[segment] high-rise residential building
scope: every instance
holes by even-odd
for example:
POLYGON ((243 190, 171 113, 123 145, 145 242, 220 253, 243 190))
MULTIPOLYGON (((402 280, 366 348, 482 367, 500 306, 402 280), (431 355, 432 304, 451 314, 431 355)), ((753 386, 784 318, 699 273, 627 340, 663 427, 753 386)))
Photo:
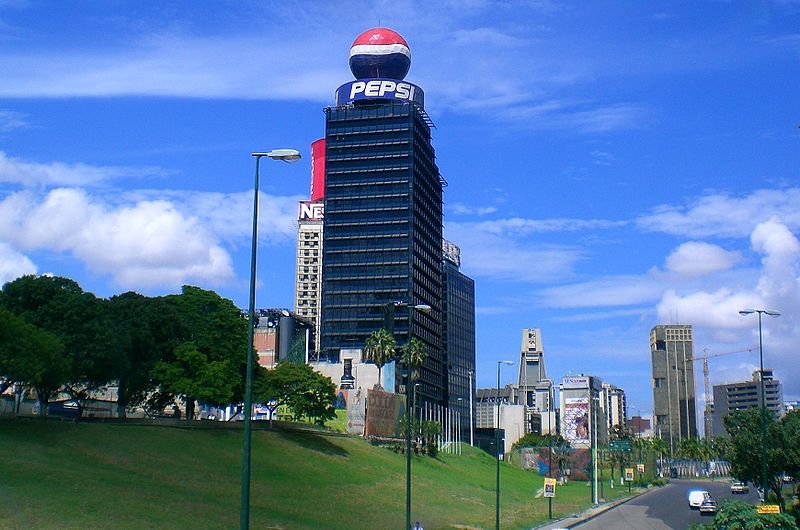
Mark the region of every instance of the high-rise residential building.
POLYGON ((602 383, 602 389, 601 393, 603 406, 605 410, 605 417, 607 421, 607 427, 609 431, 613 430, 615 426, 620 426, 624 429, 627 425, 626 419, 627 417, 627 405, 626 396, 624 390, 609 383, 602 383))
MULTIPOLYGON (((760 371, 756 370, 752 375, 753 380, 713 386, 714 406, 712 416, 712 430, 713 436, 729 436, 724 424, 724 419, 730 412, 761 407, 762 402, 761 395, 761 388, 760 371)), ((781 382, 774 378, 772 369, 764 369, 763 373, 765 402, 767 410, 776 418, 782 416, 785 410, 783 399, 781 382)))
POLYGON ((518 381, 520 401, 526 408, 526 432, 550 433, 556 431, 556 424, 547 414, 555 409, 554 398, 554 385, 547 375, 545 367, 545 359, 540 328, 523 328, 522 333, 518 381))
MULTIPOLYGON (((410 62, 410 52, 401 36, 385 28, 376 28, 360 35, 351 49, 351 67, 356 79, 337 88, 335 105, 325 109, 325 213, 323 227, 321 355, 337 362, 341 350, 363 348, 369 334, 384 326, 386 308, 391 309, 394 335, 400 347, 414 337, 426 344, 428 355, 422 369, 417 393, 418 403, 431 402, 445 406, 447 398, 447 366, 442 347, 442 190, 444 182, 437 167, 431 139, 431 122, 424 110, 423 89, 402 80, 410 62), (430 311, 414 310, 414 306, 430 306, 430 311), (373 59, 384 61, 376 71, 373 59), (384 54, 378 48, 392 52, 384 54)), ((383 373, 395 373, 399 380, 401 371, 390 368, 383 373)))
MULTIPOLYGON (((312 175, 310 201, 300 201, 298 211, 298 229, 295 278, 295 312, 300 316, 312 322, 315 341, 319 341, 321 320, 322 256, 324 205, 324 177, 325 139, 320 139, 311 144, 312 175)), ((314 351, 311 357, 316 359, 318 352, 314 351)))
POLYGON ((446 361, 448 378, 447 393, 448 409, 457 412, 463 440, 469 440, 470 417, 474 423, 474 379, 476 359, 475 334, 475 288, 474 281, 460 271, 460 249, 451 242, 443 240, 443 299, 442 326, 443 332, 442 343, 446 361), (472 415, 469 406, 473 406, 472 415))
POLYGON ((650 331, 650 342, 654 404, 654 425, 655 433, 669 444, 672 455, 680 440, 697 436, 696 404, 695 391, 693 334, 691 325, 657 325, 650 331))

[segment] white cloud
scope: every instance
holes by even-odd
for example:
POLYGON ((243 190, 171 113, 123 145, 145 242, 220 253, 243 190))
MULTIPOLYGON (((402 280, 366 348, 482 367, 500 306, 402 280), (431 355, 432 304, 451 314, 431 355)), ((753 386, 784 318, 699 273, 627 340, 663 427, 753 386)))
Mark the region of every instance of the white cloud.
POLYGON ((642 230, 695 238, 710 237, 749 237, 755 226, 775 216, 789 228, 800 229, 800 187, 781 190, 758 190, 746 196, 736 197, 723 193, 704 196, 697 199, 689 207, 659 206, 652 214, 640 217, 636 222, 642 230))
POLYGON ((233 275, 231 260, 227 252, 218 245, 213 234, 200 224, 196 218, 183 215, 169 201, 143 201, 113 209, 80 189, 59 188, 40 198, 29 192, 13 193, 0 203, 0 238, 17 248, 32 251, 43 249, 71 254, 94 272, 110 276, 119 287, 130 289, 163 286, 175 287, 188 282, 200 281, 215 285, 228 281, 233 275))
POLYGON ((447 209, 453 213, 459 215, 474 215, 481 216, 496 212, 497 208, 493 206, 474 207, 458 203, 447 206, 447 209))
POLYGON ((0 132, 6 132, 27 127, 28 125, 23 114, 15 111, 5 110, 0 109, 0 132))
POLYGON ((740 252, 728 251, 716 245, 702 242, 691 241, 682 244, 673 251, 666 259, 666 269, 679 275, 689 277, 700 276, 729 269, 743 260, 740 252))
POLYGON ((37 274, 37 268, 29 258, 18 252, 5 243, 0 242, 0 287, 7 282, 24 275, 33 274, 37 274))
POLYGON ((17 158, 7 156, 5 152, 0 151, 0 182, 19 184, 27 187, 38 186, 87 186, 96 185, 109 180, 124 178, 138 178, 152 176, 162 176, 170 173, 156 167, 146 167, 140 168, 105 166, 96 166, 80 163, 70 164, 62 162, 40 163, 24 161, 17 158))
POLYGON ((511 218, 470 223, 472 229, 491 234, 523 234, 557 232, 572 232, 582 230, 589 230, 610 229, 624 226, 628 223, 624 221, 614 221, 598 219, 591 219, 587 220, 562 218, 548 219, 511 218))
POLYGON ((565 308, 608 307, 630 305, 636 305, 657 300, 663 291, 663 284, 648 276, 625 275, 602 278, 597 280, 554 287, 543 289, 536 294, 540 303, 546 307, 565 308))

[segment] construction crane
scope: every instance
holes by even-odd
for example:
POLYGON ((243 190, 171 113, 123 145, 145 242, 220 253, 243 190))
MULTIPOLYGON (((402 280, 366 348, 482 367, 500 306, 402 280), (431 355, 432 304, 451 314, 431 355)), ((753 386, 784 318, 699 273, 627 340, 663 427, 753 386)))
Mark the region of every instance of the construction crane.
POLYGON ((710 424, 710 392, 708 359, 728 355, 746 352, 750 352, 754 351, 755 347, 748 348, 724 352, 708 354, 708 348, 703 348, 703 357, 693 357, 686 360, 694 361, 703 360, 704 393, 704 435, 707 440, 710 436, 711 427, 710 424))

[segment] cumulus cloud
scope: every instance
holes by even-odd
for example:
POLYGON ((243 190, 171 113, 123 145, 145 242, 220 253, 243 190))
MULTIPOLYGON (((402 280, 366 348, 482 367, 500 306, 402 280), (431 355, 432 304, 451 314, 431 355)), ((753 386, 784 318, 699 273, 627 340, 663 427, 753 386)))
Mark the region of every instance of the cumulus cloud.
POLYGON ((25 251, 46 250, 66 253, 82 261, 91 271, 110 276, 117 285, 124 288, 175 287, 187 282, 200 281, 214 285, 227 281, 233 276, 231 259, 212 234, 193 217, 185 216, 168 201, 143 201, 113 209, 80 189, 58 188, 41 197, 29 192, 19 192, 10 195, 0 203, 0 239, 25 251))
POLYGON ((748 237, 758 224, 775 217, 792 230, 800 228, 800 188, 791 188, 783 190, 757 190, 747 195, 738 197, 723 193, 702 196, 686 207, 679 207, 666 205, 656 208, 653 213, 637 219, 636 224, 644 230, 694 238, 715 237, 748 237))
POLYGON ((666 259, 666 269, 682 276, 692 277, 727 270, 743 260, 740 252, 728 251, 716 245, 695 241, 691 241, 682 244, 673 251, 666 259))
POLYGON ((0 287, 7 282, 24 275, 33 274, 37 274, 37 268, 29 258, 13 249, 6 243, 0 242, 0 287))
POLYGON ((12 183, 28 187, 37 186, 88 186, 119 178, 138 178, 152 176, 163 176, 170 173, 157 167, 134 168, 130 167, 96 166, 81 163, 70 164, 62 162, 39 163, 26 161, 9 156, 4 152, 0 150, 0 183, 12 183))

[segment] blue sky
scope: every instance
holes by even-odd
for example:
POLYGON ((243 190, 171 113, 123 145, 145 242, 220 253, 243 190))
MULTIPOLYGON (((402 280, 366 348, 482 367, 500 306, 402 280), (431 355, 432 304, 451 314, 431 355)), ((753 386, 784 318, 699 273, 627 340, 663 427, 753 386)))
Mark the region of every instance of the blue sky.
MULTIPOLYGON (((178 291, 185 282, 213 289, 246 307, 253 164, 251 151, 288 147, 301 149, 305 159, 294 165, 263 161, 257 305, 292 307, 296 204, 309 193, 309 144, 324 134, 323 107, 332 104, 334 88, 352 79, 347 61, 350 44, 361 31, 380 25, 397 30, 408 40, 413 58, 408 80, 424 87, 440 171, 450 185, 445 189, 445 235, 462 248, 462 270, 477 281, 478 386, 493 386, 497 359, 517 359, 523 327, 541 327, 549 374, 558 380, 567 373, 592 373, 627 390, 633 411, 652 409, 648 333, 655 323, 693 324, 698 352, 723 353, 757 345, 756 320, 739 316, 737 310, 754 306, 781 310, 782 317, 764 320, 765 362, 784 383, 786 398, 800 399, 800 241, 799 117, 800 4, 797 0, 649 2, 464 1, 454 2, 162 2, 0 0, 0 283, 31 272, 70 276, 101 297, 133 289, 153 296, 178 291)), ((739 353, 711 359, 711 384, 748 378, 758 362, 757 353, 739 353)), ((517 366, 504 369, 504 382, 515 378, 517 366)))

